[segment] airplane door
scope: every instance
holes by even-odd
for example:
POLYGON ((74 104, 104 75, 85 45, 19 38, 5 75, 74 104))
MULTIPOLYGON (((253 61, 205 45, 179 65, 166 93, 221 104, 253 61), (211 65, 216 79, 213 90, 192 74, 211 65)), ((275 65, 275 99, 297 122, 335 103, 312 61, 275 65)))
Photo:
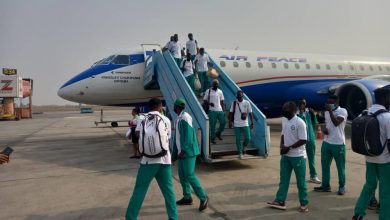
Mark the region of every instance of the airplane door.
POLYGON ((161 50, 161 46, 158 44, 141 44, 142 48, 143 47, 145 62, 145 66, 147 66, 152 60, 152 58, 151 58, 154 52, 152 51, 159 51, 161 50))

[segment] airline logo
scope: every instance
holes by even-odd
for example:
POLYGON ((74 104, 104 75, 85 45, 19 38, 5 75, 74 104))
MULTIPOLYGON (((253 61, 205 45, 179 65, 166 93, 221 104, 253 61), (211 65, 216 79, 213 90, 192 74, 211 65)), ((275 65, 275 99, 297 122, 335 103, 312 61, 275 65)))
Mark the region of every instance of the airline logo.
MULTIPOLYGON (((304 58, 297 58, 279 57, 272 57, 264 56, 260 56, 255 59, 259 62, 265 62, 263 61, 274 62, 285 62, 302 63, 306 63, 308 59, 304 58)), ((245 56, 227 55, 222 55, 218 58, 232 61, 241 61, 239 60, 247 61, 249 57, 245 56)))
POLYGON ((1 88, 0 90, 4 92, 9 92, 13 91, 13 87, 11 85, 13 81, 14 80, 1 80, 1 84, 4 84, 1 88))

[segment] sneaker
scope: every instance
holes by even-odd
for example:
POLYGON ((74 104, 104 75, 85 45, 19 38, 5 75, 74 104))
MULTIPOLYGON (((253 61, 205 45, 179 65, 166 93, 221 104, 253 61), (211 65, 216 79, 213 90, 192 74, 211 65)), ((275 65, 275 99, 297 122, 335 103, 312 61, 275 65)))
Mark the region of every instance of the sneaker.
POLYGON ((207 208, 208 206, 209 199, 210 198, 206 197, 206 200, 200 202, 199 211, 201 212, 207 208))
POLYGON ((267 202, 268 206, 270 206, 270 207, 282 210, 286 210, 287 207, 286 206, 285 202, 280 202, 274 201, 272 202, 267 202))
POLYGON ((309 181, 310 182, 317 184, 321 184, 322 183, 320 179, 317 177, 311 177, 309 181))
POLYGON ((346 191, 345 192, 345 187, 339 187, 338 194, 339 195, 344 195, 346 191))
POLYGON ((331 192, 331 190, 330 186, 321 186, 319 187, 314 187, 314 191, 319 192, 331 192))
POLYGON ((376 199, 374 199, 370 200, 370 202, 368 208, 370 210, 376 210, 378 207, 378 203, 376 199))
POLYGON ((308 212, 309 211, 308 206, 309 205, 303 205, 301 204, 298 210, 300 211, 298 212, 308 212))
POLYGON ((212 145, 213 144, 216 144, 216 141, 215 140, 211 140, 212 145))
POLYGON ((363 216, 359 215, 358 216, 357 214, 353 216, 352 219, 353 220, 363 220, 363 216))
POLYGON ((217 134, 216 136, 219 140, 223 140, 221 136, 221 134, 217 134))
POLYGON ((239 154, 239 159, 243 159, 244 157, 244 155, 243 154, 239 154))
POLYGON ((380 211, 380 204, 378 203, 376 211, 376 213, 379 213, 380 211))
POLYGON ((175 203, 178 205, 192 205, 193 203, 193 202, 192 198, 188 199, 183 198, 179 200, 175 203))

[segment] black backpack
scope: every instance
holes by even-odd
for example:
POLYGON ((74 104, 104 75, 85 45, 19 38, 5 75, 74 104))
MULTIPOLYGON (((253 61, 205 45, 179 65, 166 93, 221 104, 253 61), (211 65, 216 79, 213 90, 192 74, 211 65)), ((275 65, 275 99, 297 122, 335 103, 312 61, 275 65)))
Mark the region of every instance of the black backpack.
POLYGON ((352 135, 351 139, 352 145, 352 150, 357 153, 368 156, 377 156, 381 155, 383 151, 387 144, 382 145, 380 138, 380 126, 378 121, 377 116, 383 113, 385 113, 388 111, 382 109, 369 116, 367 111, 363 112, 359 117, 355 118, 352 122, 352 135))

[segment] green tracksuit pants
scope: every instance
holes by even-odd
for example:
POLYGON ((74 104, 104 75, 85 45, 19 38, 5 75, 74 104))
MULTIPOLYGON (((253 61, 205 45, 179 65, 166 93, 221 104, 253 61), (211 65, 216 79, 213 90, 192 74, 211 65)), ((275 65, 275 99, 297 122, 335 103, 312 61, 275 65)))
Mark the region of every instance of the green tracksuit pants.
POLYGON ((245 149, 249 143, 251 139, 250 133, 250 129, 249 126, 244 126, 246 127, 235 127, 236 144, 237 150, 239 154, 244 154, 245 150, 245 149), (244 141, 242 146, 241 141, 242 132, 244 135, 244 141))
POLYGON ((381 206, 379 214, 379 220, 386 220, 390 219, 390 185, 390 163, 382 164, 378 164, 366 162, 366 181, 363 187, 362 191, 356 204, 354 212, 359 215, 366 216, 366 210, 369 204, 373 191, 375 191, 377 185, 377 181, 379 178, 379 203, 381 206))
POLYGON ((280 162, 280 180, 278 192, 277 192, 275 201, 280 202, 285 202, 287 198, 288 190, 289 188, 291 175, 293 170, 296 176, 298 191, 299 200, 301 205, 306 205, 309 203, 307 197, 306 173, 306 161, 303 156, 299 157, 289 157, 282 154, 280 162))
POLYGON ((346 149, 345 145, 338 145, 330 144, 324 141, 322 145, 321 152, 322 177, 322 186, 330 186, 330 172, 331 164, 334 157, 334 161, 335 160, 338 172, 339 183, 339 187, 344 187, 345 185, 345 171, 346 153, 346 149))
POLYGON ((316 149, 315 140, 311 140, 306 143, 306 149, 308 162, 310 174, 311 179, 312 178, 317 177, 316 166, 315 159, 315 155, 316 149))
POLYGON ((211 140, 214 141, 216 137, 216 135, 220 135, 224 130, 226 123, 225 113, 222 111, 211 111, 210 109, 209 114, 210 128, 211 136, 211 140), (216 130, 216 125, 218 120, 219 122, 219 127, 217 131, 216 130))
POLYGON ((192 187, 197 197, 202 201, 206 200, 206 194, 203 189, 196 175, 195 174, 196 156, 192 156, 194 157, 186 157, 183 159, 179 159, 178 162, 178 172, 180 181, 183 191, 183 196, 186 200, 191 198, 191 191, 190 187, 192 187))
POLYGON ((184 78, 187 80, 187 81, 193 92, 195 93, 195 87, 194 82, 195 84, 195 78, 194 74, 191 75, 184 78))
POLYGON ((126 214, 126 220, 136 220, 138 216, 139 212, 148 189, 151 182, 155 177, 156 180, 165 200, 165 205, 169 220, 177 220, 178 216, 176 206, 176 201, 172 178, 172 170, 171 165, 159 164, 141 164, 139 168, 135 185, 131 199, 130 199, 126 214))
POLYGON ((175 61, 178 67, 180 67, 182 60, 181 58, 174 58, 175 61))
POLYGON ((200 92, 203 93, 207 90, 209 86, 208 83, 208 79, 207 72, 203 71, 205 72, 198 72, 198 76, 201 83, 201 87, 200 92))

